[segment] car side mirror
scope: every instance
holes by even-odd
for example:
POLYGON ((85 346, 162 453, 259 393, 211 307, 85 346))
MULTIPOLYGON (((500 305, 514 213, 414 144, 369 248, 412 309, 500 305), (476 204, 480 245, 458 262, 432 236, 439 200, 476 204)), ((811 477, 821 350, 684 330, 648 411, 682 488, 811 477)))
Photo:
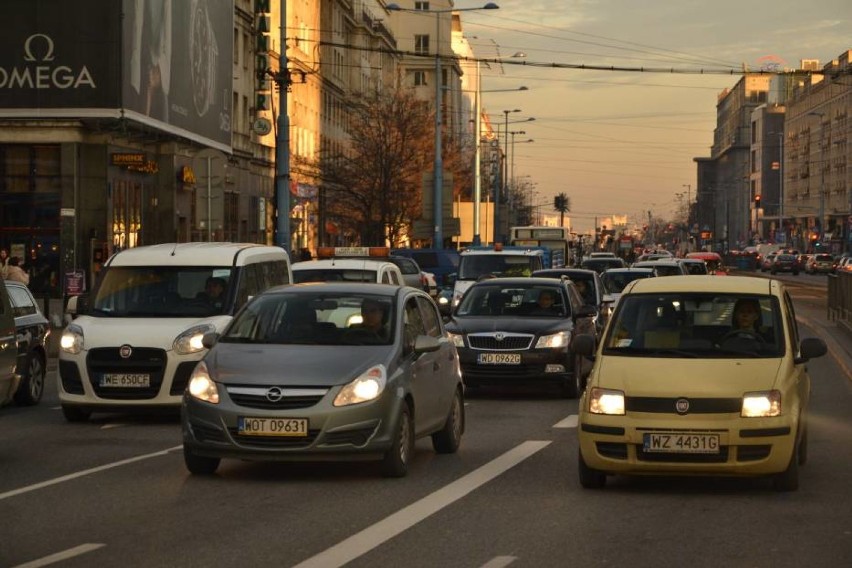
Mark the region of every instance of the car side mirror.
POLYGON ((593 317, 597 315, 597 309, 595 306, 587 304, 579 308, 575 313, 575 318, 593 317))
POLYGON ((415 340, 414 347, 414 353, 421 353, 438 351, 440 348, 440 342, 437 338, 427 335, 418 335, 415 340))
POLYGON ((80 294, 82 295, 72 296, 68 301, 66 307, 66 312, 74 318, 74 317, 85 314, 88 310, 88 294, 80 294))
POLYGON ((205 333, 202 337, 202 344, 205 348, 210 349, 216 344, 220 335, 218 332, 211 332, 213 331, 205 333))
POLYGON ((799 364, 804 363, 811 359, 823 356, 827 353, 827 345, 821 338, 802 338, 800 345, 800 357, 795 359, 794 363, 799 364))

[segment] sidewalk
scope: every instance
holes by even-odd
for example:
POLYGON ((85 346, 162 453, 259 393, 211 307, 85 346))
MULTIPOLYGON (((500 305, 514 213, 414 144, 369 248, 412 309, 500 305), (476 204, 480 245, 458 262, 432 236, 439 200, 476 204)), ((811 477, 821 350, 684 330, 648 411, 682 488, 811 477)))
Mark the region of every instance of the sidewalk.
POLYGON ((832 357, 844 372, 848 380, 852 381, 852 326, 847 322, 842 320, 836 321, 828 321, 826 313, 818 309, 797 306, 796 318, 800 327, 800 335, 807 336, 809 332, 801 327, 805 326, 816 332, 817 336, 824 340, 828 347, 828 356, 832 357))

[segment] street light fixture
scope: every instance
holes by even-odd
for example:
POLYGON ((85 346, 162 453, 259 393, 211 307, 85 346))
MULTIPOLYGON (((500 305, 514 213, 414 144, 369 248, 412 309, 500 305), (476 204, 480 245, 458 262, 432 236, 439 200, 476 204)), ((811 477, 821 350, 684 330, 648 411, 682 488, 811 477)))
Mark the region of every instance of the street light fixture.
MULTIPOLYGON (((508 169, 508 126, 509 122, 508 118, 509 114, 522 112, 521 109, 503 110, 504 116, 504 142, 503 165, 501 169, 501 182, 497 185, 495 193, 494 224, 494 243, 503 243, 503 236, 500 221, 501 187, 502 185, 502 193, 506 193, 508 189, 507 185, 508 169)), ((498 139, 499 137, 499 126, 498 128, 498 139)))
POLYGON ((441 10, 418 10, 402 8, 396 3, 387 4, 386 9, 392 11, 435 14, 436 20, 435 68, 435 149, 433 183, 433 205, 434 227, 432 247, 440 249, 444 247, 443 236, 443 206, 442 202, 443 180, 442 139, 442 74, 440 48, 440 32, 441 14, 466 11, 499 9, 499 5, 490 2, 480 7, 440 9, 441 10))

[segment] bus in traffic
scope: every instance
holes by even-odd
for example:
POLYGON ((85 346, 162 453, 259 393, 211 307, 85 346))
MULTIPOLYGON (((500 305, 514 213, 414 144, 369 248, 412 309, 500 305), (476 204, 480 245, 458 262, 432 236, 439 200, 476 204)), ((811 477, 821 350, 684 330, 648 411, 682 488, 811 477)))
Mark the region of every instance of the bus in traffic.
POLYGON ((576 234, 571 232, 569 228, 549 226, 518 226, 510 228, 510 246, 544 247, 551 251, 552 261, 552 267, 572 266, 574 262, 574 251, 576 240, 576 234))

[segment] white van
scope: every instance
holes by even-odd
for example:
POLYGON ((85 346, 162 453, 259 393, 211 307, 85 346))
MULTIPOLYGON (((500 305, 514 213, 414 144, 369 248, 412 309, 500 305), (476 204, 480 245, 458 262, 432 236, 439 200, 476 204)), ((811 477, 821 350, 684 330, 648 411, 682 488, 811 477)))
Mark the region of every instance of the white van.
POLYGON ((288 253, 280 247, 243 243, 181 243, 137 247, 124 250, 110 257, 90 295, 71 298, 67 311, 77 317, 67 327, 60 340, 58 392, 63 413, 69 422, 85 421, 94 410, 113 411, 141 407, 178 407, 192 370, 207 351, 201 344, 201 337, 208 331, 220 332, 249 298, 273 286, 293 283, 288 253))

